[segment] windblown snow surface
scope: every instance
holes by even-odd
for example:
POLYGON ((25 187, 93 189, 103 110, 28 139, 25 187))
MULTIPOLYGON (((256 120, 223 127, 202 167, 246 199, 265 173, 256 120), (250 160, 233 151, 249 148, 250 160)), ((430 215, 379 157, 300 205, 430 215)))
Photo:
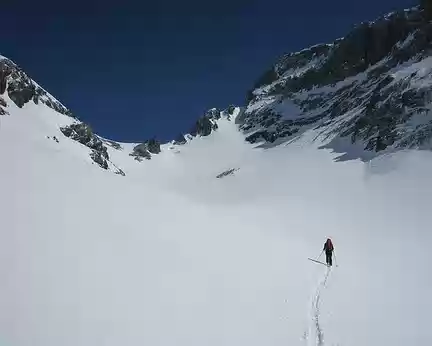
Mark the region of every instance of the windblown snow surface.
POLYGON ((291 144, 267 150, 254 148, 245 142, 234 121, 219 120, 219 130, 207 137, 197 138, 182 146, 163 145, 163 153, 139 164, 124 151, 109 149, 112 160, 126 172, 126 178, 101 169, 90 161, 87 148, 61 135, 58 126, 70 123, 70 119, 44 106, 29 104, 22 109, 8 107, 10 114, 0 119, 0 344, 10 346, 187 345, 191 346, 366 345, 428 345, 432 337, 430 323, 432 271, 431 236, 432 156, 429 152, 409 151, 379 158, 367 163, 357 161, 335 162, 336 155, 311 143, 312 133, 291 144), (318 256, 327 237, 333 237, 338 267, 330 269, 306 259, 318 256), (232 174, 217 180, 216 175, 230 169, 238 169, 232 174), (50 140, 47 136, 58 136, 60 143, 50 140))

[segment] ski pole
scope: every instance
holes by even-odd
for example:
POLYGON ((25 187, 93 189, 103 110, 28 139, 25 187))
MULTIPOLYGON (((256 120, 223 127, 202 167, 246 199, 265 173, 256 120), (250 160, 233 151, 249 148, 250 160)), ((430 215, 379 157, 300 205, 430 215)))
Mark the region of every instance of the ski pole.
POLYGON ((335 251, 333 251, 334 254, 336 267, 338 267, 336 255, 335 251))
POLYGON ((323 249, 322 251, 318 257, 317 260, 320 258, 324 251, 323 249))

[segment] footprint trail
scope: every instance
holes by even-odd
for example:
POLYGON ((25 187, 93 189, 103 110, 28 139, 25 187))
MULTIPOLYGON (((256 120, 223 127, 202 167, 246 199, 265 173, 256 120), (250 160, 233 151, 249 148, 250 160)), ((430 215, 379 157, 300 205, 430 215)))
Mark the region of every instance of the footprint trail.
POLYGON ((320 321, 320 316, 321 296, 322 292, 325 288, 332 268, 326 268, 324 275, 318 284, 315 292, 312 297, 310 306, 309 315, 308 319, 309 319, 308 327, 304 334, 303 338, 306 345, 311 346, 324 346, 324 333, 320 321))

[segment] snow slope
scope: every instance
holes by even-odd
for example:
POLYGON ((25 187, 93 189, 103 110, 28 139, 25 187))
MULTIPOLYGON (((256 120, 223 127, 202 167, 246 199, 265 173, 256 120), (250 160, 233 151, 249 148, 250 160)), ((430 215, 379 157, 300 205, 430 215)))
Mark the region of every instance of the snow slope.
POLYGON ((15 346, 176 345, 354 345, 427 345, 432 336, 429 326, 431 271, 430 206, 432 162, 431 152, 407 151, 381 157, 366 163, 358 161, 335 162, 336 155, 308 142, 316 134, 309 131, 297 142, 267 150, 253 147, 245 141, 235 122, 223 118, 218 121, 219 129, 206 137, 198 137, 181 146, 165 145, 161 154, 140 165, 128 155, 129 150, 110 150, 110 156, 127 174, 123 177, 101 169, 90 160, 88 148, 62 135, 58 128, 73 121, 42 104, 28 103, 21 109, 8 102, 8 115, 0 117, 0 226, 0 339, 2 344, 15 346), (339 266, 330 270, 306 259, 318 255, 327 236, 333 237, 339 266), (237 170, 218 179, 218 175, 231 169, 237 170), (58 136, 59 143, 46 136, 58 136))

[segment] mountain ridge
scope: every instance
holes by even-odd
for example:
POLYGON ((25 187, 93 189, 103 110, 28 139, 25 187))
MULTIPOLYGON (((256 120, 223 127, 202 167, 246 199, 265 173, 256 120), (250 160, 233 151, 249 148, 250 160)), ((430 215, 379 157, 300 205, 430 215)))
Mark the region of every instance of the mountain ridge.
MULTIPOLYGON (((71 122, 59 127, 60 133, 66 137, 90 149, 89 156, 93 162, 102 168, 124 176, 125 172, 111 161, 108 148, 115 150, 123 150, 122 144, 118 142, 98 136, 89 125, 82 121, 65 106, 36 82, 18 65, 7 57, 0 55, 0 115, 8 115, 8 102, 13 102, 18 108, 22 108, 31 101, 36 105, 42 104, 63 115, 69 117, 71 122)), ((209 110, 195 122, 188 133, 178 135, 175 140, 169 141, 174 145, 182 145, 196 137, 207 136, 218 128, 217 121, 223 117, 228 119, 234 115, 236 107, 230 106, 224 110, 213 108, 209 110)), ((129 155, 137 161, 150 160, 154 155, 158 155, 161 151, 161 142, 155 138, 151 138, 139 143, 135 143, 129 155)), ((58 136, 52 137, 58 142, 58 136)), ((50 135, 46 137, 51 139, 50 135)))
MULTIPOLYGON (((432 82, 432 62, 431 57, 432 27, 428 2, 423 2, 419 6, 389 13, 375 20, 361 23, 345 36, 330 43, 317 44, 299 51, 285 54, 259 78, 247 95, 247 104, 243 107, 230 106, 224 110, 212 108, 195 121, 188 134, 181 133, 170 143, 175 146, 183 145, 194 138, 208 136, 218 129, 218 120, 224 117, 230 119, 236 112, 235 123, 244 134, 246 142, 266 148, 288 143, 309 131, 315 133, 314 139, 320 142, 320 147, 342 153, 339 159, 359 159, 366 160, 382 154, 407 148, 414 149, 431 149, 432 129, 432 92, 427 89, 432 82)), ((19 66, 6 57, 0 56, 0 114, 7 114, 7 101, 4 94, 21 109, 29 102, 40 103, 71 118, 71 123, 60 127, 61 134, 90 149, 89 157, 102 168, 122 175, 126 174, 110 160, 109 150, 123 150, 122 144, 96 135, 88 124, 79 120, 71 111, 26 74, 19 66)), ((161 152, 161 143, 154 137, 135 144, 128 154, 137 161, 150 160, 161 152)))
POLYGON ((324 142, 322 147, 342 153, 341 159, 367 159, 384 153, 406 148, 415 149, 430 149, 432 118, 429 109, 431 94, 427 89, 428 81, 432 78, 430 67, 432 28, 427 12, 420 5, 409 9, 391 12, 375 20, 359 24, 346 36, 329 44, 322 44, 284 55, 266 73, 262 75, 247 96, 248 104, 241 129, 247 134, 246 140, 252 143, 260 143, 266 148, 293 140, 310 129, 317 133, 316 138, 324 142))

